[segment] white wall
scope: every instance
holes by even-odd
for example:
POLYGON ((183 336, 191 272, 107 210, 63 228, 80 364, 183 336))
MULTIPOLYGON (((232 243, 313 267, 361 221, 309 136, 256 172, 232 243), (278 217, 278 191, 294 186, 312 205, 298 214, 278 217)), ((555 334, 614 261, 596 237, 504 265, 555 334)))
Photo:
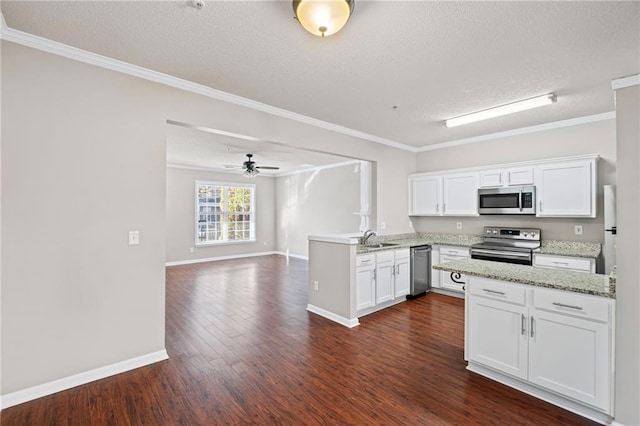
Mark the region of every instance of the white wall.
POLYGON ((308 257, 308 235, 343 233, 359 233, 360 217, 353 214, 360 211, 360 165, 351 163, 340 167, 321 168, 276 178, 277 242, 277 251, 300 256, 308 257))
POLYGON ((415 171, 415 154, 159 84, 11 43, 2 40, 2 149, 1 167, 2 243, 1 300, 2 395, 164 349, 164 279, 166 247, 166 123, 167 119, 245 135, 307 149, 322 147, 323 151, 377 162, 377 220, 386 222, 388 233, 409 232, 406 190, 406 175, 415 171), (141 245, 127 246, 127 231, 140 230, 141 245))
POLYGON ((544 239, 552 239, 603 243, 604 236, 603 203, 603 185, 616 184, 616 142, 615 119, 607 119, 588 123, 513 136, 422 152, 417 155, 417 171, 422 172, 433 171, 561 157, 585 154, 598 154, 602 157, 598 162, 598 190, 597 217, 593 219, 536 218, 513 216, 494 216, 448 218, 438 217, 412 218, 415 228, 419 232, 441 232, 475 234, 481 234, 483 226, 497 226, 532 227, 542 229, 544 239), (583 225, 583 235, 579 236, 574 234, 574 225, 583 225), (456 222, 463 222, 462 231, 456 230, 456 222))
POLYGON ((244 177, 239 172, 235 174, 193 170, 171 167, 167 167, 167 235, 166 258, 167 262, 187 261, 274 251, 276 243, 275 196, 275 178, 261 176, 250 180, 244 177), (255 184, 256 241, 251 243, 236 243, 208 246, 195 246, 195 180, 231 183, 255 184), (189 252, 193 247, 193 253, 189 252))

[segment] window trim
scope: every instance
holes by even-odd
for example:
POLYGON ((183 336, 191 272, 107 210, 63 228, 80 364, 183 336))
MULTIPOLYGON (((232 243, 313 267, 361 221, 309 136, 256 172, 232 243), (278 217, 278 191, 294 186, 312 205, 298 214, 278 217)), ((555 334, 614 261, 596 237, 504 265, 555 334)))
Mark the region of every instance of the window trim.
MULTIPOLYGON (((254 184, 200 180, 196 180, 194 187, 194 238, 196 247, 202 247, 223 245, 232 244, 255 243, 256 239, 256 185, 254 184), (199 224, 199 206, 198 191, 200 185, 207 185, 223 187, 235 187, 250 188, 252 193, 250 201, 250 238, 241 240, 200 241, 198 236, 199 232, 198 226, 199 224)), ((228 216, 229 212, 224 212, 222 216, 228 216)))

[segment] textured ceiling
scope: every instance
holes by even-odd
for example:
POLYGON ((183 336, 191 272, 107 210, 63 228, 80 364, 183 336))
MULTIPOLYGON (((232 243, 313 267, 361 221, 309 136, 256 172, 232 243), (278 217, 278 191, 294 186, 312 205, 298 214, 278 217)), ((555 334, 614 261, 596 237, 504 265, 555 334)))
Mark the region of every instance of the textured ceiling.
POLYGON ((397 142, 418 147, 556 121, 614 111, 614 103, 611 80, 640 72, 640 2, 502 2, 374 1, 358 0, 351 20, 341 32, 323 39, 306 33, 294 19, 290 1, 208 1, 204 10, 195 9, 191 2, 2 1, 1 8, 9 27, 141 66, 284 109, 397 142), (559 102, 547 107, 452 129, 444 128, 442 119, 549 92, 556 92, 559 102))

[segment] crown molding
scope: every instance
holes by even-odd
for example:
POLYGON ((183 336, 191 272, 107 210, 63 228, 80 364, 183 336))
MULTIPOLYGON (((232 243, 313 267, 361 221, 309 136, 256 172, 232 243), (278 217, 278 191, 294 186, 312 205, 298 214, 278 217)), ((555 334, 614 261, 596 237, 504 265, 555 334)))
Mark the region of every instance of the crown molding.
POLYGON ((416 147, 317 119, 232 94, 169 75, 67 45, 41 37, 7 27, 4 20, 0 28, 0 39, 5 40, 60 56, 119 72, 225 102, 230 103, 320 128, 399 149, 416 153, 416 147))
POLYGON ((469 138, 445 142, 421 147, 417 149, 417 152, 422 152, 446 148, 490 140, 531 133, 572 126, 615 118, 615 112, 609 112, 559 121, 533 126, 526 127, 469 138))
POLYGON ((640 85, 640 74, 636 74, 631 76, 615 79, 611 82, 613 90, 617 90, 631 86, 640 85))
MULTIPOLYGON (((615 118, 615 112, 611 112, 511 130, 419 147, 409 145, 356 130, 324 121, 218 90, 186 80, 77 48, 8 27, 0 11, 0 40, 8 41, 67 58, 165 85, 221 101, 241 106, 327 130, 414 153, 422 152, 517 135, 536 132, 581 124, 589 122, 615 118)), ((614 90, 640 84, 640 74, 611 81, 614 90)))

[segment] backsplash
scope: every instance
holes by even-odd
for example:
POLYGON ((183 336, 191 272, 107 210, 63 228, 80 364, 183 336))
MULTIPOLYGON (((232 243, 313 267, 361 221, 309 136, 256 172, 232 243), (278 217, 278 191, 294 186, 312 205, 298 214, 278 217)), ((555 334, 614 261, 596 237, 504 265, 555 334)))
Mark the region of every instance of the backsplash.
POLYGON ((542 230, 542 240, 549 240, 572 241, 603 243, 604 233, 604 226, 599 218, 594 219, 562 218, 543 218, 501 215, 501 216, 457 217, 411 217, 415 232, 462 234, 471 234, 482 235, 484 226, 494 226, 528 228, 538 228, 542 230), (582 225, 583 235, 576 235, 574 231, 575 225, 582 225), (457 229, 456 224, 462 222, 462 229, 457 229))

